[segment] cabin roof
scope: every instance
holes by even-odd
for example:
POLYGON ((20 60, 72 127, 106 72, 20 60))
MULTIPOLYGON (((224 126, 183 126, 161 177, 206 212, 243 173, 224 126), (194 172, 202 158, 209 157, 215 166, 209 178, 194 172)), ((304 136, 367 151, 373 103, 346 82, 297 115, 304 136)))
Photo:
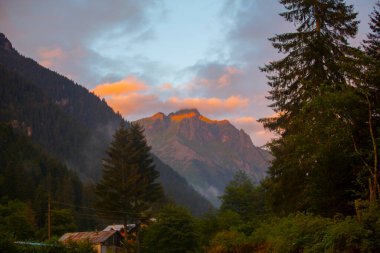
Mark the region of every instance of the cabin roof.
POLYGON ((102 243, 109 239, 111 237, 116 233, 118 233, 119 232, 115 230, 111 230, 109 231, 102 231, 88 232, 84 232, 66 233, 59 238, 59 241, 63 242, 74 241, 88 241, 95 244, 98 243, 102 243))

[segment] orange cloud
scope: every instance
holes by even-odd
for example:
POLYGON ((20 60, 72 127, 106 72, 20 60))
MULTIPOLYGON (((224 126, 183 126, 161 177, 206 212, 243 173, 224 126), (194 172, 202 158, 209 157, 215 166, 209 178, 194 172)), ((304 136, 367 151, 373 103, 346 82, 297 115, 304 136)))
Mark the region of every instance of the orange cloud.
POLYGON ((101 97, 116 95, 126 94, 134 92, 143 91, 147 90, 148 86, 141 81, 140 82, 137 78, 130 76, 118 82, 100 84, 100 85, 96 86, 92 91, 97 95, 101 97))
POLYGON ((183 99, 175 97, 170 98, 167 102, 179 109, 184 108, 196 108, 201 111, 205 113, 219 113, 235 111, 243 107, 247 107, 249 103, 248 98, 242 98, 239 96, 231 96, 227 99, 213 98, 185 98, 183 99))
POLYGON ((232 96, 226 99, 212 98, 184 98, 172 97, 167 100, 161 101, 157 95, 149 94, 130 93, 128 94, 107 96, 105 98, 108 104, 116 111, 120 112, 123 116, 127 117, 135 115, 149 115, 159 111, 166 111, 170 112, 185 108, 196 108, 205 114, 221 114, 227 112, 231 112, 238 111, 242 108, 248 106, 248 99, 232 96))
POLYGON ((141 114, 150 113, 153 111, 157 112, 161 110, 159 106, 160 104, 159 98, 155 95, 151 94, 147 94, 129 93, 131 94, 113 96, 107 97, 106 100, 109 106, 111 106, 114 110, 119 112, 125 117, 136 114, 141 114))

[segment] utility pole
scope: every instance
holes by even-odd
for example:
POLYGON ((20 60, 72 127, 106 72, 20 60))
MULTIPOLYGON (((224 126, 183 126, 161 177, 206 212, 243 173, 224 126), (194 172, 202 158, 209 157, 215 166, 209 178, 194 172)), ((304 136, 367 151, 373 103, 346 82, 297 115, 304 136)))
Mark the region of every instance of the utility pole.
POLYGON ((50 242, 51 236, 51 199, 50 192, 49 190, 48 199, 48 239, 50 242))
POLYGON ((48 231, 48 239, 50 242, 51 236, 51 173, 49 169, 48 176, 48 215, 47 219, 48 231))

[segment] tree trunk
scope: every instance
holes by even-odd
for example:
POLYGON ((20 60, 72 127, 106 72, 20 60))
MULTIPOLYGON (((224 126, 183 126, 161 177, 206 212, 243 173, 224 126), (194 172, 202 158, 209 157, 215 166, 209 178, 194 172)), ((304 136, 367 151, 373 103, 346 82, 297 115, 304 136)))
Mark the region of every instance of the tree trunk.
POLYGON ((372 204, 377 202, 378 194, 378 188, 379 190, 378 183, 378 150, 375 136, 373 123, 372 118, 372 106, 370 100, 368 96, 366 96, 367 101, 368 105, 368 123, 371 140, 372 145, 373 149, 373 168, 371 172, 371 177, 369 180, 370 201, 371 205, 372 204))

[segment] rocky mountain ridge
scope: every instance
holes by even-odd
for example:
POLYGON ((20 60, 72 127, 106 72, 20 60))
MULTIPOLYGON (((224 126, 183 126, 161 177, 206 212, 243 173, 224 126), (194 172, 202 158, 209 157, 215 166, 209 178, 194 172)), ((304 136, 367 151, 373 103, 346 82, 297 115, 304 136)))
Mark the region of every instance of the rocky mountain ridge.
POLYGON ((269 152, 253 145, 250 136, 241 129, 239 130, 235 127, 227 120, 213 120, 201 115, 197 109, 184 109, 167 115, 159 112, 150 117, 138 120, 145 128, 145 132, 148 142, 152 147, 152 151, 166 163, 187 179, 188 182, 199 192, 206 197, 215 205, 219 205, 219 197, 223 192, 224 188, 238 170, 243 170, 251 177, 254 182, 258 182, 264 178, 271 158, 269 152))

